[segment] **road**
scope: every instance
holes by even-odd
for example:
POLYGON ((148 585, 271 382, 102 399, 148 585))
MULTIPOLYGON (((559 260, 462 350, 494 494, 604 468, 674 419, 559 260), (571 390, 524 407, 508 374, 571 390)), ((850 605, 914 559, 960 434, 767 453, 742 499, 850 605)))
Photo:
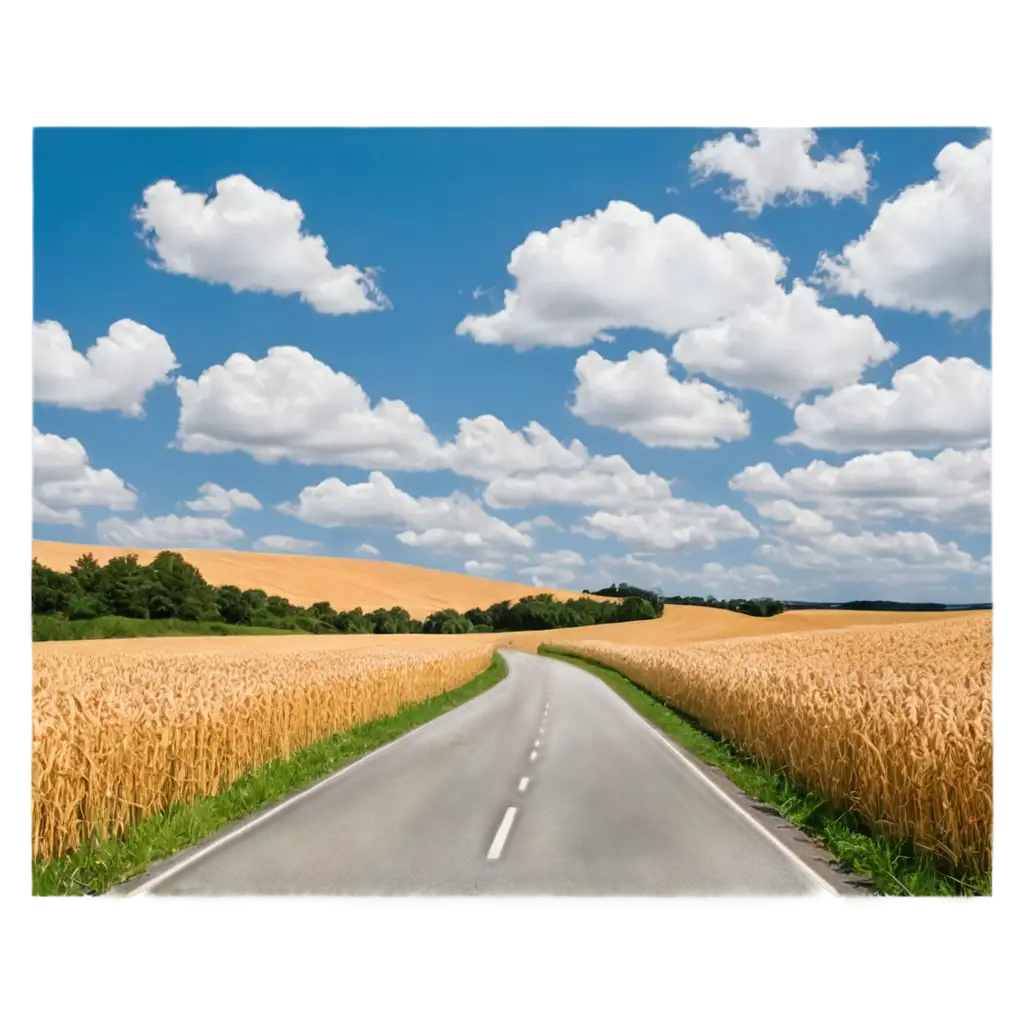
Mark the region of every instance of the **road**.
POLYGON ((699 767, 636 714, 602 682, 574 665, 508 650, 509 676, 491 690, 364 758, 302 794, 154 868, 120 888, 118 895, 338 894, 343 895, 835 895, 843 892, 844 878, 828 866, 827 858, 788 824, 757 810, 726 782, 699 767))

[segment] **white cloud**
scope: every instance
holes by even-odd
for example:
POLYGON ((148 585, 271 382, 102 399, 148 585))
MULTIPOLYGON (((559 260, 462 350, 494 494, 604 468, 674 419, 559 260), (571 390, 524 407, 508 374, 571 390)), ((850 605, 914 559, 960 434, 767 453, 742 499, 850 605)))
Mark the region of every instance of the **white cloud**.
POLYGON ((460 417, 456 439, 441 446, 434 464, 466 477, 482 480, 493 480, 513 474, 534 474, 550 470, 562 472, 577 470, 586 466, 591 459, 586 447, 576 439, 567 446, 558 441, 547 429, 532 420, 520 431, 510 429, 503 421, 492 415, 482 415, 473 419, 460 417))
POLYGON ((715 507, 678 498, 674 498, 648 510, 619 513, 600 511, 583 517, 592 537, 612 536, 639 551, 672 551, 695 548, 708 550, 720 542, 735 539, 751 539, 758 536, 758 531, 736 510, 723 505, 715 507))
POLYGON ((986 139, 969 149, 956 141, 944 147, 934 161, 937 178, 908 187, 894 199, 883 204, 868 231, 857 240, 846 245, 838 257, 821 254, 818 267, 821 277, 834 289, 848 295, 863 295, 875 305, 934 314, 948 313, 958 319, 968 318, 991 305, 991 179, 992 139, 986 139))
POLYGON ((383 473, 371 472, 366 483, 347 485, 338 478, 329 478, 314 486, 304 488, 296 502, 279 505, 279 510, 312 524, 326 527, 359 526, 398 529, 397 539, 404 544, 443 553, 471 552, 484 554, 519 548, 531 548, 534 542, 528 534, 487 513, 478 502, 459 492, 440 498, 432 497, 416 498, 402 491, 383 473))
MULTIPOLYGON (((564 445, 539 423, 531 422, 520 431, 511 430, 497 417, 486 415, 471 419, 460 419, 457 438, 443 446, 432 466, 447 468, 461 475, 489 482, 484 493, 484 501, 493 508, 521 508, 536 504, 563 503, 615 508, 672 497, 669 484, 655 473, 639 474, 622 456, 593 456, 579 440, 564 445)), ((533 520, 533 526, 556 526, 547 516, 533 520)))
POLYGON ((729 481, 730 488, 754 496, 783 498, 816 506, 826 517, 857 521, 904 517, 964 526, 970 529, 988 529, 991 510, 991 448, 962 451, 947 449, 928 459, 905 450, 859 455, 836 467, 818 459, 781 475, 766 461, 742 470, 729 481))
POLYGON ((830 451, 909 449, 973 446, 987 442, 991 431, 991 371, 968 358, 950 358, 940 361, 929 355, 894 372, 890 389, 873 384, 855 384, 796 407, 794 414, 796 430, 779 440, 783 443, 799 443, 812 448, 830 451))
POLYGON ((355 548, 354 553, 358 556, 379 556, 380 552, 375 546, 364 542, 355 548))
POLYGON ((64 438, 54 434, 44 434, 33 425, 33 521, 56 525, 83 526, 80 506, 95 506, 118 510, 130 510, 137 504, 137 494, 109 468, 98 469, 91 467, 85 447, 76 438, 64 438))
POLYGON ((631 553, 623 556, 601 555, 598 560, 600 565, 617 567, 613 574, 618 582, 624 575, 628 583, 660 590, 663 594, 685 596, 696 593, 703 596, 710 592, 719 598, 763 596, 782 583, 770 568, 757 564, 745 564, 726 567, 716 562, 705 563, 699 570, 683 570, 667 565, 661 561, 651 561, 643 555, 631 553))
POLYGON ((478 561, 474 559, 466 561, 464 567, 467 573, 480 576, 489 576, 500 571, 505 567, 502 563, 490 561, 478 561))
POLYGON ((754 563, 726 567, 716 562, 705 563, 698 571, 680 573, 680 582, 686 583, 703 594, 712 593, 719 598, 752 597, 772 596, 770 588, 779 586, 782 582, 769 567, 754 563))
POLYGON ((885 340, 870 317, 847 315, 819 304, 818 292, 797 280, 789 294, 780 289, 764 304, 744 308, 713 325, 681 333, 673 349, 673 358, 692 372, 701 372, 730 386, 756 389, 791 403, 813 389, 841 387, 856 382, 866 367, 884 362, 898 351, 898 345, 885 340))
POLYGON ((530 519, 524 520, 514 525, 516 529, 529 533, 541 528, 551 529, 561 532, 562 528, 550 517, 546 515, 540 515, 530 519))
POLYGON ((639 554, 629 553, 624 555, 600 554, 596 561, 598 566, 603 567, 613 566, 616 570, 605 573, 602 569, 597 577, 598 581, 590 589, 594 590, 601 589, 613 582, 627 582, 631 584, 664 591, 669 582, 678 580, 680 574, 677 569, 667 565, 662 561, 650 561, 650 554, 639 554))
POLYGON ((187 508, 199 512, 209 512, 224 516, 228 516, 235 511, 241 509, 259 510, 263 507, 253 494, 236 489, 227 489, 213 482, 207 482, 199 487, 200 498, 185 503, 187 508))
POLYGON ((881 533, 863 531, 856 534, 834 532, 792 541, 784 538, 765 543, 758 550, 763 557, 798 568, 839 570, 870 580, 876 571, 904 570, 911 572, 920 569, 945 572, 978 573, 985 568, 955 542, 940 542, 928 533, 904 531, 881 533))
POLYGON ((540 587, 565 585, 575 578, 574 568, 585 564, 583 557, 577 552, 565 549, 548 552, 537 552, 533 563, 518 570, 519 574, 530 577, 532 586, 540 587))
POLYGON ((234 527, 223 518, 185 516, 181 517, 173 514, 154 518, 142 517, 130 522, 118 517, 107 518, 97 523, 97 536, 102 543, 123 547, 144 549, 162 547, 209 548, 228 547, 234 541, 244 536, 243 531, 234 527))
POLYGON ((669 482, 654 473, 642 474, 634 470, 623 457, 615 456, 592 456, 586 468, 571 472, 548 472, 522 477, 507 477, 492 481, 484 491, 484 502, 495 508, 521 508, 539 504, 573 504, 599 508, 619 509, 646 505, 672 499, 669 482))
POLYGON ((382 398, 374 406, 358 383, 342 371, 336 372, 304 350, 288 346, 271 348, 266 357, 255 361, 243 353, 235 353, 223 364, 207 368, 196 381, 179 377, 176 385, 181 404, 177 436, 179 446, 185 451, 203 453, 245 451, 260 462, 271 463, 286 459, 304 464, 344 464, 364 469, 424 469, 438 457, 438 443, 422 419, 401 401, 382 398))
POLYGON ((834 524, 815 510, 800 507, 788 500, 777 499, 772 501, 757 503, 755 507, 761 517, 779 522, 782 526, 780 531, 783 535, 804 538, 825 535, 833 532, 834 524))
POLYGON ((168 374, 179 366, 164 336, 143 325, 123 318, 111 325, 106 336, 101 337, 84 353, 74 350, 69 332, 59 323, 55 321, 35 322, 32 329, 34 401, 88 411, 115 410, 134 417, 142 417, 144 398, 153 387, 170 382, 168 374))
POLYGON ((302 233, 303 212, 300 205, 254 183, 244 175, 238 174, 217 181, 213 198, 201 193, 186 193, 172 180, 160 180, 143 191, 143 203, 132 214, 143 225, 143 235, 160 259, 153 264, 160 269, 215 284, 227 284, 236 292, 271 292, 277 295, 297 294, 320 313, 337 314, 359 313, 386 308, 388 303, 376 285, 371 271, 348 265, 332 266, 323 237, 302 233))
POLYGON ((724 173, 738 184, 727 196, 742 211, 756 216, 781 198, 797 203, 806 202, 812 194, 818 194, 834 203, 848 197, 865 202, 870 178, 869 162, 859 146, 819 159, 811 158, 810 149, 818 143, 816 133, 810 128, 760 128, 738 140, 731 132, 717 139, 707 141, 691 155, 691 168, 701 179, 724 173))
POLYGON ((283 535, 266 535, 257 539, 254 546, 272 551, 296 553, 315 550, 322 546, 320 542, 283 535))
POLYGON ((570 410, 586 422, 631 435, 650 447, 697 448, 716 448, 719 443, 744 439, 750 434, 750 416, 736 399, 697 379, 677 380, 670 374, 667 357, 653 349, 631 352, 623 362, 607 360, 594 350, 580 357, 574 366, 578 382, 570 410))
POLYGON ((505 291, 504 308, 491 315, 467 315, 455 330, 483 344, 509 344, 521 350, 537 346, 581 347, 595 340, 609 340, 608 330, 642 327, 667 336, 686 329, 709 324, 745 306, 768 299, 785 273, 785 260, 771 248, 737 232, 709 238, 695 222, 674 213, 659 219, 627 202, 615 201, 593 214, 566 221, 546 233, 534 230, 513 252, 507 270, 516 280, 516 289, 505 291))

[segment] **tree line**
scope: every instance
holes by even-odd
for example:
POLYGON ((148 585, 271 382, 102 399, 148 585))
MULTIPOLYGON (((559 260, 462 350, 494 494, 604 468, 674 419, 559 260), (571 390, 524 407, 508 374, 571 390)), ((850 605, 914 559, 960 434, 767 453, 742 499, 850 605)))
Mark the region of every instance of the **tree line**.
MULTIPOLYGON (((657 614, 661 616, 665 604, 702 606, 723 609, 753 616, 766 617, 777 615, 784 611, 786 607, 781 601, 771 598, 740 599, 720 600, 713 597, 685 596, 665 597, 654 591, 647 590, 625 583, 620 583, 592 592, 598 596, 605 596, 625 598, 636 597, 646 600, 657 610, 657 614)), ((592 593, 584 590, 583 594, 592 593)))
POLYGON ((550 594, 532 595, 462 612, 452 608, 437 611, 420 620, 412 617, 406 609, 397 606, 365 612, 360 607, 339 611, 323 600, 305 607, 259 589, 242 589, 234 585, 213 586, 177 552, 163 550, 149 564, 142 564, 136 555, 115 556, 102 566, 92 554, 83 554, 66 573, 53 570, 32 559, 32 615, 77 620, 116 616, 132 619, 165 619, 287 629, 312 633, 443 633, 502 632, 549 629, 658 618, 664 605, 642 593, 623 595, 620 603, 597 601, 586 595, 560 602, 550 594))

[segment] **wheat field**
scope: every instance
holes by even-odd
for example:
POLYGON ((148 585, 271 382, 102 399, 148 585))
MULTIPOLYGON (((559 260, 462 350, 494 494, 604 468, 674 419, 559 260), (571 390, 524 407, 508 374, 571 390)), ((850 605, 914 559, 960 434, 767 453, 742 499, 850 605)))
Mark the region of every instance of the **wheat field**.
POLYGON ((559 649, 588 657, 615 669, 754 755, 818 792, 856 809, 883 834, 909 839, 916 850, 936 855, 943 862, 962 871, 983 872, 991 868, 992 811, 992 619, 988 613, 913 624, 738 639, 673 647, 597 642, 559 642, 559 649))
POLYGON ((74 849, 93 834, 101 839, 120 834, 127 826, 174 803, 212 794, 253 768, 359 724, 395 713, 399 708, 457 688, 489 666, 495 645, 494 640, 468 637, 457 643, 370 645, 324 649, 223 648, 203 651, 155 650, 110 642, 33 645, 32 839, 33 857, 49 858, 74 849))

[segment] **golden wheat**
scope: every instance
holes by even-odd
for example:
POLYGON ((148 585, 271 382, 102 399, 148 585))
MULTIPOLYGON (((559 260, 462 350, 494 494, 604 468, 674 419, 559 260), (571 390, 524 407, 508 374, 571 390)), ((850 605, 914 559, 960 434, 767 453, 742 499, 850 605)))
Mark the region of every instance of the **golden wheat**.
POLYGON ((970 871, 987 871, 991 866, 992 798, 991 615, 922 623, 720 641, 674 648, 607 643, 559 643, 558 648, 592 658, 619 671, 749 752, 790 774, 808 787, 853 807, 884 834, 908 838, 917 850, 935 854, 947 864, 970 871))
POLYGON ((293 650, 248 652, 243 648, 197 652, 85 649, 72 645, 37 645, 34 650, 32 783, 33 856, 49 858, 73 849, 94 833, 102 839, 121 833, 128 825, 171 804, 214 793, 252 768, 349 728, 458 687, 488 667, 495 641, 465 638, 460 644, 426 649, 386 647, 339 650, 293 650))

